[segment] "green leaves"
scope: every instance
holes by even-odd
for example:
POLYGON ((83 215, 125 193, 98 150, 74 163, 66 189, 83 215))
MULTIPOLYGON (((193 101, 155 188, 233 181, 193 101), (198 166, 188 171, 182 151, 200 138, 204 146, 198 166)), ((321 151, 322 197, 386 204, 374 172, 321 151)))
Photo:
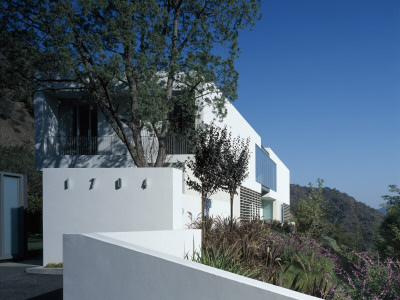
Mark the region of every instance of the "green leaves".
POLYGON ((34 156, 32 150, 26 148, 21 146, 0 146, 0 171, 15 173, 27 175, 28 185, 28 211, 32 213, 41 212, 42 208, 42 173, 38 171, 35 171, 34 162, 34 156))
POLYGON ((313 237, 320 237, 328 230, 327 225, 327 216, 326 211, 323 205, 324 201, 322 194, 322 185, 324 181, 319 178, 317 180, 318 184, 317 188, 313 187, 311 183, 308 184, 311 189, 311 191, 306 199, 301 199, 297 205, 297 208, 295 212, 296 223, 298 227, 298 232, 304 233, 313 237))
MULTIPOLYGON (((206 1, 200 0, 134 1, 112 0, 104 1, 82 0, 51 1, 9 0, 1 4, 1 13, 8 25, 6 31, 21 35, 25 29, 35 36, 35 48, 42 58, 50 58, 52 64, 63 79, 67 75, 72 76, 97 104, 116 133, 126 145, 137 166, 141 167, 150 166, 143 154, 145 150, 139 135, 144 127, 148 127, 157 136, 159 147, 156 166, 163 166, 166 156, 163 140, 167 135, 171 124, 170 118, 177 102, 175 91, 179 91, 181 96, 185 94, 188 104, 195 97, 200 101, 212 103, 218 116, 224 116, 223 108, 226 98, 233 102, 237 97, 238 74, 234 67, 234 62, 238 55, 238 31, 247 27, 251 27, 259 16, 260 0, 232 0, 206 1), (120 105, 122 97, 125 104, 123 109, 120 105), (217 90, 221 95, 215 96, 217 90)), ((41 72, 41 79, 51 83, 56 78, 49 72, 41 72)), ((192 115, 196 115, 199 105, 189 105, 192 115)), ((50 89, 57 88, 51 84, 50 89)))
POLYGON ((188 179, 187 182, 188 186, 192 189, 200 193, 204 199, 209 197, 222 188, 223 182, 223 173, 222 169, 224 144, 227 142, 228 134, 226 128, 222 129, 213 125, 210 126, 198 128, 195 138, 195 150, 194 157, 187 162, 187 167, 192 171, 194 176, 198 180, 188 179))
POLYGON ((387 212, 384 219, 383 223, 379 226, 379 235, 378 239, 377 244, 378 249, 384 254, 390 256, 395 255, 399 255, 400 243, 400 188, 397 187, 397 185, 389 185, 389 191, 394 195, 385 195, 381 197, 386 201, 385 207, 387 207, 387 212))

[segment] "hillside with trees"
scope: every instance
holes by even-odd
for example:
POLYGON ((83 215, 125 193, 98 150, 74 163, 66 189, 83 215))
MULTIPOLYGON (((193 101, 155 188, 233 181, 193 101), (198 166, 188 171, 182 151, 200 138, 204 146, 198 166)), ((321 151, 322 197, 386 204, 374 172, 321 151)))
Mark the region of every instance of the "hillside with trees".
MULTIPOLYGON (((377 237, 377 229, 384 219, 384 214, 372 208, 361 202, 357 201, 352 197, 335 189, 324 187, 322 193, 324 200, 323 205, 326 209, 328 225, 328 235, 336 240, 339 244, 343 244, 360 251, 373 250, 375 241, 377 237)), ((298 203, 300 199, 306 199, 311 192, 311 188, 295 184, 291 184, 291 205, 292 211, 295 211, 298 203)))

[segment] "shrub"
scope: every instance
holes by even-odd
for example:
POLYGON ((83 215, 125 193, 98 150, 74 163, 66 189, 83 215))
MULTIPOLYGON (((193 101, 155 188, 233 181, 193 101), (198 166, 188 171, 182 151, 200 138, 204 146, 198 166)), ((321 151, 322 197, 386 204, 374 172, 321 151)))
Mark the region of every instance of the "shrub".
POLYGON ((281 257, 284 264, 290 264, 297 263, 305 271, 307 271, 312 274, 321 274, 333 271, 335 263, 337 259, 335 255, 331 254, 330 251, 324 248, 321 243, 310 237, 300 236, 293 234, 281 234, 277 232, 271 232, 265 235, 265 242, 273 247, 278 251, 278 255, 281 257))
POLYGON ((397 258, 387 258, 382 260, 378 252, 374 255, 370 255, 366 253, 358 253, 353 250, 354 260, 350 262, 350 270, 348 271, 341 267, 337 267, 336 271, 339 277, 328 276, 327 279, 330 283, 336 296, 345 299, 400 299, 400 260, 397 258))
POLYGON ((220 249, 210 248, 201 252, 201 254, 195 252, 190 260, 200 263, 223 270, 228 271, 233 273, 251 278, 257 279, 260 275, 260 270, 252 270, 244 265, 242 261, 238 260, 237 251, 237 247, 231 247, 224 251, 220 249))
POLYGON ((63 267, 63 263, 61 262, 57 263, 51 262, 47 264, 46 264, 45 268, 61 268, 63 267))
MULTIPOLYGON (((197 255, 196 261, 215 267, 269 283, 286 287, 315 296, 330 295, 330 289, 323 275, 329 272, 333 273, 336 260, 336 256, 332 254, 312 237, 298 236, 291 232, 292 228, 289 224, 283 224, 279 222, 265 222, 261 220, 243 221, 245 220, 234 219, 231 227, 229 218, 207 218, 205 226, 206 230, 205 242, 203 246, 201 255, 197 255), (293 269, 298 270, 298 274, 287 274, 292 265, 297 266, 293 269)), ((199 218, 189 226, 195 228, 201 228, 201 219, 199 218)))
POLYGON ((19 146, 0 146, 0 171, 23 174, 27 174, 28 184, 28 211, 31 213, 41 212, 42 192, 42 176, 41 172, 35 171, 34 164, 34 158, 33 151, 25 147, 19 146))

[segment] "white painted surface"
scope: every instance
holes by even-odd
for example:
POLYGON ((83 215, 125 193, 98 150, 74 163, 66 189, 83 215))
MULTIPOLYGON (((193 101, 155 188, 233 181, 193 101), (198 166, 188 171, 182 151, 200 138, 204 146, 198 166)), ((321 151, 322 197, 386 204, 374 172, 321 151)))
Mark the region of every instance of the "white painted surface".
POLYGON ((269 190, 271 191, 264 196, 266 198, 271 198, 280 201, 281 205, 283 203, 290 205, 290 172, 289 170, 272 150, 271 148, 266 148, 267 152, 270 154, 270 158, 276 163, 277 179, 277 191, 269 190))
POLYGON ((58 130, 58 111, 57 100, 44 92, 36 92, 34 96, 34 136, 35 142, 35 167, 37 170, 41 170, 41 167, 45 158, 46 145, 45 141, 47 136, 53 136, 57 134, 58 130))
MULTIPOLYGON (((182 205, 183 203, 182 212, 182 224, 186 227, 193 221, 201 215, 201 197, 198 195, 186 194, 185 192, 182 196, 182 205)), ((210 199, 212 201, 208 201, 207 204, 210 203, 210 205, 206 208, 208 212, 208 215, 214 217, 219 216, 225 218, 230 216, 230 202, 217 200, 214 196, 211 196, 210 199)), ((234 211, 239 211, 237 209, 235 210, 235 202, 234 205, 234 211)), ((239 204, 239 197, 236 199, 239 204)), ((236 217, 240 217, 235 214, 234 215, 236 217)))
MULTIPOLYGON (((106 300, 113 299, 123 300, 128 299, 154 300, 165 299, 183 300, 190 299, 221 299, 238 300, 249 299, 256 300, 260 299, 287 300, 291 299, 310 300, 317 298, 220 270, 157 251, 97 234, 89 235, 64 235, 64 258, 63 291, 65 300, 86 299, 106 300)), ((157 244, 156 250, 161 249, 157 244)))
POLYGON ((219 120, 215 115, 211 106, 207 105, 204 106, 201 115, 201 120, 206 124, 211 124, 213 121, 215 125, 220 127, 227 126, 228 130, 232 132, 232 137, 236 137, 239 136, 244 139, 250 138, 250 142, 249 147, 250 153, 249 166, 248 171, 249 175, 245 181, 243 182, 243 186, 258 192, 262 191, 261 190, 261 185, 255 181, 256 176, 255 149, 255 145, 261 146, 261 137, 257 133, 231 103, 227 101, 226 106, 227 115, 223 120, 219 120))
POLYGON ((167 254, 182 258, 188 255, 192 256, 193 250, 198 251, 201 249, 201 230, 197 229, 186 229, 184 230, 173 230, 151 231, 122 232, 98 233, 98 235, 112 239, 117 242, 123 242, 154 250, 167 254))
POLYGON ((121 168, 117 169, 87 168, 85 169, 44 169, 43 174, 44 189, 43 194, 43 245, 44 265, 50 262, 62 262, 62 234, 69 233, 81 233, 150 230, 182 229, 182 175, 180 170, 169 168, 121 168), (122 185, 121 189, 116 189, 115 183, 121 177, 122 185), (147 189, 142 189, 142 183, 147 178, 147 189), (64 182, 67 178, 69 182, 68 190, 64 188, 64 182), (95 177, 95 181, 92 189, 90 189, 90 181, 95 177))

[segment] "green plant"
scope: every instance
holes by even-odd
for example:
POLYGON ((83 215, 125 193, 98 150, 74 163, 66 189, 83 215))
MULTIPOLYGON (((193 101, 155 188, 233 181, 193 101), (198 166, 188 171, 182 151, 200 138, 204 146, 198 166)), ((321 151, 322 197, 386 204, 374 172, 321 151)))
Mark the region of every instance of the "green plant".
POLYGON ((32 194, 28 194, 27 198, 28 200, 28 206, 27 210, 28 212, 33 214, 34 213, 42 211, 42 199, 40 196, 32 194))
POLYGON ((49 262, 51 263, 46 264, 45 268, 55 268, 57 264, 53 262, 49 262))
POLYGON ((58 263, 51 262, 47 264, 46 264, 45 268, 61 268, 63 267, 63 263, 62 262, 58 263))
POLYGON ((36 234, 28 233, 27 236, 27 248, 28 252, 38 252, 40 253, 43 249, 43 236, 40 234, 36 234))
MULTIPOLYGON (((205 225, 207 229, 201 256, 197 255, 196 261, 229 271, 235 270, 240 275, 251 274, 252 278, 316 296, 329 298, 332 294, 330 287, 323 275, 332 274, 337 261, 335 256, 323 247, 321 243, 308 236, 299 236, 292 232, 292 228, 289 224, 283 225, 278 222, 264 222, 260 220, 245 221, 238 219, 233 219, 231 230, 230 218, 207 218, 205 225)), ((196 219, 191 228, 201 228, 201 219, 196 219)))
MULTIPOLYGON (((205 224, 206 230, 205 241, 203 245, 203 252, 207 254, 210 251, 221 251, 224 253, 229 253, 229 257, 240 263, 244 269, 257 270, 259 280, 271 283, 276 283, 279 279, 279 275, 282 269, 281 260, 277 253, 276 249, 264 243, 264 237, 267 231, 271 230, 270 225, 260 220, 245 221, 237 219, 232 219, 232 228, 230 218, 225 218, 217 217, 215 218, 208 218, 205 224)), ((200 220, 198 220, 192 225, 198 228, 200 225, 200 220)))
POLYGON ((185 180, 189 188, 198 192, 199 192, 201 196, 202 244, 204 247, 205 241, 205 236, 207 231, 206 224, 205 207, 207 199, 221 189, 223 184, 223 167, 222 163, 223 159, 223 145, 228 142, 228 135, 226 127, 222 129, 212 124, 208 127, 204 126, 199 127, 194 138, 195 148, 195 152, 193 158, 188 159, 186 163, 188 169, 192 171, 195 180, 190 177, 185 180))
POLYGON ((327 279, 336 296, 349 299, 374 299, 379 300, 400 299, 400 260, 397 258, 392 258, 388 257, 384 259, 381 258, 378 251, 375 255, 364 253, 359 253, 354 251, 348 256, 352 258, 348 262, 350 267, 346 270, 340 266, 336 268, 337 277, 328 274, 327 279))
POLYGON ((397 185, 389 185, 389 190, 393 195, 385 195, 381 197, 387 202, 383 206, 387 208, 387 212, 383 221, 379 228, 379 235, 377 244, 377 248, 381 251, 382 254, 387 256, 400 255, 400 188, 397 187, 397 185))
POLYGON ((328 228, 327 224, 326 219, 327 214, 326 209, 323 205, 324 199, 322 195, 323 192, 322 185, 324 181, 318 177, 317 181, 319 186, 315 189, 310 182, 309 185, 311 191, 306 199, 300 199, 297 205, 297 209, 295 211, 295 217, 298 230, 301 233, 315 237, 319 237, 325 234, 328 228))
POLYGON ((231 132, 228 136, 227 141, 223 144, 222 159, 222 174, 220 174, 223 180, 222 185, 222 190, 230 194, 230 207, 231 229, 232 231, 233 223, 233 203, 234 197, 242 183, 248 175, 248 164, 250 156, 249 155, 249 147, 250 139, 245 140, 239 137, 232 139, 231 132))
POLYGON ((238 259, 237 248, 231 247, 225 250, 218 249, 213 248, 209 248, 200 252, 202 253, 195 252, 191 260, 200 263, 223 270, 251 278, 256 279, 260 277, 261 270, 254 270, 247 267, 238 259))
POLYGON ((204 1, 200 0, 170 1, 151 0, 143 1, 39 1, 22 0, 4 2, 1 7, 4 16, 1 43, 15 45, 15 51, 7 51, 7 58, 13 58, 12 62, 20 62, 17 66, 31 66, 28 53, 38 54, 38 62, 45 64, 50 61, 53 66, 52 71, 43 74, 40 81, 62 81, 66 74, 70 75, 63 82, 76 81, 85 93, 85 97, 95 102, 117 135, 125 145, 136 166, 141 167, 161 167, 166 164, 167 150, 166 139, 176 122, 172 112, 182 104, 189 108, 192 115, 199 114, 201 107, 196 100, 201 98, 210 105, 219 117, 224 116, 226 99, 233 100, 237 98, 238 73, 234 63, 240 53, 238 43, 240 30, 253 27, 260 16, 261 0, 244 0, 204 1), (146 151, 146 140, 140 136, 144 129, 153 132, 158 143, 157 153, 149 161, 146 151), (14 40, 23 40, 32 47, 20 49, 14 40), (117 85, 120 91, 126 91, 125 95, 116 92, 117 85))
POLYGON ((56 263, 52 262, 51 262, 47 264, 46 264, 45 268, 62 268, 63 266, 63 262, 56 263))
POLYGON ((0 171, 10 172, 14 173, 23 174, 27 175, 28 183, 28 213, 34 213, 41 212, 42 206, 41 204, 42 200, 42 172, 35 171, 34 162, 34 158, 33 151, 25 147, 19 146, 0 146, 0 171))

